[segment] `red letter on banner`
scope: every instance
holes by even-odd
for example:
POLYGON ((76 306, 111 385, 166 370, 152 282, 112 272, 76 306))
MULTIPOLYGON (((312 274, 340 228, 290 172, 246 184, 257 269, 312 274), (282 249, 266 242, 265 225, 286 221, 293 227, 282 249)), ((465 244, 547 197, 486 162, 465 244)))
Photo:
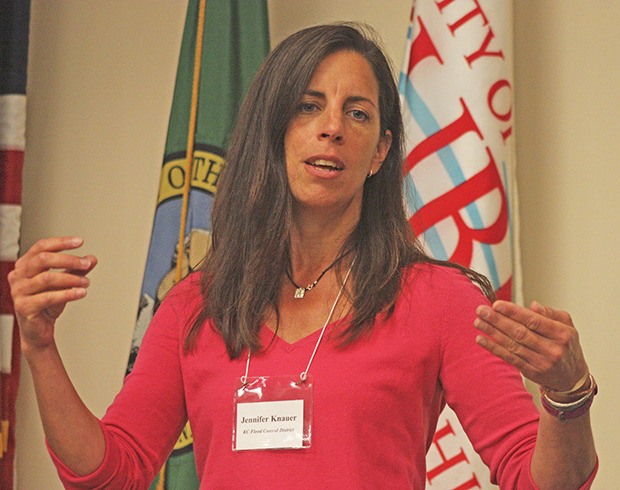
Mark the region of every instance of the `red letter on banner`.
MULTIPOLYGON (((508 80, 503 79, 498 81, 490 88, 487 99, 488 99, 488 105, 491 112, 499 121, 506 122, 510 122, 512 115, 512 88, 508 80), (505 97, 508 102, 508 108, 502 113, 499 112, 494 103, 497 93, 504 88, 508 89, 508 95, 505 97)), ((510 126, 505 130, 500 132, 504 142, 512 135, 512 126, 510 126)))
POLYGON ((492 40, 495 36, 491 28, 489 28, 486 36, 480 48, 475 52, 465 57, 470 67, 471 67, 474 62, 484 56, 498 57, 504 60, 504 55, 501 50, 497 51, 486 51, 492 40))
POLYGON ((409 172, 415 165, 428 156, 449 145, 468 132, 475 132, 482 141, 483 137, 463 99, 461 97, 460 101, 463 111, 461 115, 458 119, 446 126, 417 145, 405 159, 405 172, 409 172))
POLYGON ((440 64, 444 64, 427 30, 420 17, 417 18, 420 28, 420 30, 416 38, 411 44, 408 69, 408 75, 410 75, 412 71, 419 62, 426 58, 431 57, 436 58, 440 64))
POLYGON ((411 217, 410 222, 413 229, 417 235, 421 235, 427 230, 446 218, 452 218, 458 229, 458 245, 449 259, 468 267, 471 263, 474 241, 482 243, 495 244, 500 243, 504 238, 508 230, 508 211, 506 195, 496 164, 489 149, 487 148, 489 163, 483 170, 448 192, 442 195, 425 205, 411 217), (498 217, 494 223, 486 228, 478 229, 470 228, 464 221, 460 213, 465 207, 497 189, 501 196, 501 207, 498 217))
MULTIPOLYGON (((449 421, 446 421, 446 425, 442 428, 437 430, 433 438, 433 443, 440 455, 442 461, 438 466, 426 472, 429 483, 438 476, 461 462, 469 463, 469 462, 463 449, 461 448, 460 452, 454 456, 448 459, 445 454, 440 444, 441 439, 450 435, 455 435, 449 421)), ((475 474, 472 474, 472 478, 468 481, 456 487, 460 490, 466 490, 472 488, 481 488, 475 474)))
MULTIPOLYGON (((475 8, 470 11, 454 23, 448 26, 453 34, 460 27, 475 17, 480 16, 483 22, 483 26, 486 26, 488 24, 488 20, 483 10, 477 0, 473 0, 474 5, 475 3, 475 8)), ((443 0, 441 1, 437 1, 436 5, 442 14, 444 9, 445 8, 454 2, 454 0, 443 0)))

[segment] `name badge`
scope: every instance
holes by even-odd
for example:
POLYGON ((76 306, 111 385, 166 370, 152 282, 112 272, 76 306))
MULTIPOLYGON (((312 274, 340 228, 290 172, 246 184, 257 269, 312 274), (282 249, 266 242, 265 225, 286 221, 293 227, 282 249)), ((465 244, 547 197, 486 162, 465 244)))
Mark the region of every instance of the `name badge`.
POLYGON ((237 388, 234 395, 233 450, 298 449, 310 447, 311 443, 312 413, 312 382, 309 378, 300 383, 298 376, 277 376, 273 377, 251 377, 242 385, 237 388))

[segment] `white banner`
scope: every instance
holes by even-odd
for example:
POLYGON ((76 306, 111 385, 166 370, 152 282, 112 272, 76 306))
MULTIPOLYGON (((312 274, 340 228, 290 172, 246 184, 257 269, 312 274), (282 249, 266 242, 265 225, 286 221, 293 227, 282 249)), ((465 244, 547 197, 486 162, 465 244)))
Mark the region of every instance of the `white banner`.
MULTIPOLYGON (((432 256, 460 263, 486 275, 501 299, 512 299, 516 269, 514 255, 515 230, 513 193, 514 153, 512 59, 512 0, 417 0, 413 6, 407 37, 407 49, 399 82, 406 138, 406 152, 404 184, 412 228, 432 256)), ((427 456, 427 489, 446 489, 495 488, 489 482, 489 472, 474 451, 454 413, 447 408, 441 415, 433 443, 427 456)))

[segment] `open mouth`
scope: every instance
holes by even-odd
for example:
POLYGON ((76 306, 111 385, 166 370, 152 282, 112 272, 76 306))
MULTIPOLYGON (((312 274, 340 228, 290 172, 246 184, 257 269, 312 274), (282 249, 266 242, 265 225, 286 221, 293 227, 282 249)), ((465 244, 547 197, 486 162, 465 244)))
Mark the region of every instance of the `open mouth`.
POLYGON ((308 161, 305 163, 316 168, 319 168, 323 170, 332 171, 341 171, 344 169, 336 163, 331 161, 319 159, 312 162, 308 161))

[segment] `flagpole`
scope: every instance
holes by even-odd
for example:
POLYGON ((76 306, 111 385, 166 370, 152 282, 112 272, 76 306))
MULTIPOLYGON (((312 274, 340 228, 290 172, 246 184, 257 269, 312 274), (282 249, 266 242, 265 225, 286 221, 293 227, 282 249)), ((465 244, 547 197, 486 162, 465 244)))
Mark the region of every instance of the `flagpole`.
POLYGON ((185 171, 185 176, 179 234, 179 238, 177 246, 177 259, 175 279, 175 283, 178 283, 182 278, 184 255, 185 227, 186 227, 189 198, 191 187, 193 158, 196 126, 198 99, 201 64, 204 26, 206 5, 206 0, 200 0, 196 40, 193 77, 192 92, 186 154, 185 171))

